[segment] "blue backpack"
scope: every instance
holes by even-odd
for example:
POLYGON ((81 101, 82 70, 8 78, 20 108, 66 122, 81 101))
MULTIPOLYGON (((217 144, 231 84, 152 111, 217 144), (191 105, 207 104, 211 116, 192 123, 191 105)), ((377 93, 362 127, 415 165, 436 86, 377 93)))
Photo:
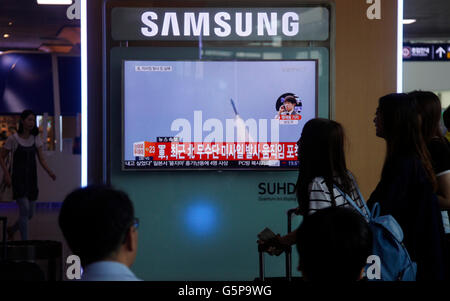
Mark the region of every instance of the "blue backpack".
POLYGON ((368 208, 360 192, 358 191, 359 196, 365 208, 367 215, 362 212, 362 211, 348 195, 343 193, 335 184, 334 186, 359 213, 367 220, 373 235, 373 254, 379 257, 368 257, 371 258, 379 258, 379 262, 376 261, 366 264, 365 271, 368 280, 389 281, 416 281, 417 265, 412 261, 406 248, 403 243, 403 232, 401 227, 392 215, 388 215, 380 216, 380 207, 379 203, 375 203, 371 213, 368 208), (375 277, 369 272, 373 270, 373 264, 379 264, 380 277, 375 277))

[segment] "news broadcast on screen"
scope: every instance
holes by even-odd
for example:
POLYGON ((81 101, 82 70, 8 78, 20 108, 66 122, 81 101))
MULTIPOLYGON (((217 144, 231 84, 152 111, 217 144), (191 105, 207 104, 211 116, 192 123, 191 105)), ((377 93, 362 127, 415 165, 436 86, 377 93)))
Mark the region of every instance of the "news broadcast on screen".
POLYGON ((298 142, 304 123, 317 116, 317 60, 267 61, 142 61, 124 60, 123 65, 123 170, 144 169, 150 170, 173 169, 256 169, 283 170, 296 169, 298 165, 298 142))

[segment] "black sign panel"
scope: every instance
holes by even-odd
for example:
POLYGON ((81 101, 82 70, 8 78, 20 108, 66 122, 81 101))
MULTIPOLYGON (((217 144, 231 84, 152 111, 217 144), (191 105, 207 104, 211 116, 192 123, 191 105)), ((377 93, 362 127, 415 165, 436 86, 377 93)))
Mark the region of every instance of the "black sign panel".
POLYGON ((450 44, 404 44, 403 49, 403 60, 406 61, 450 61, 450 44))
POLYGON ((229 40, 250 40, 263 41, 278 38, 293 41, 326 41, 329 37, 329 10, 323 7, 259 8, 164 8, 160 7, 138 8, 127 8, 121 7, 112 9, 112 38, 117 41, 124 40, 192 40, 206 40, 210 41, 229 40))

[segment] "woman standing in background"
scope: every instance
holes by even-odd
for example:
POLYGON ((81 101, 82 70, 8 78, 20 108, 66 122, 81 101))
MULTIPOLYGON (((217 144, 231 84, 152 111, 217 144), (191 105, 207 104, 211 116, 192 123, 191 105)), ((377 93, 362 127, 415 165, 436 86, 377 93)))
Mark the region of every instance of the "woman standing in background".
POLYGON ((12 186, 13 192, 13 199, 16 200, 19 206, 20 214, 18 221, 12 226, 8 228, 8 238, 13 239, 15 232, 20 231, 22 240, 28 240, 28 222, 34 214, 35 208, 35 202, 38 197, 36 154, 41 165, 51 178, 55 181, 56 177, 47 165, 43 155, 42 148, 43 143, 38 135, 39 131, 36 125, 36 115, 30 110, 24 110, 20 117, 18 132, 8 138, 0 153, 0 164, 4 173, 4 180, 7 186, 12 186), (12 174, 10 175, 4 159, 12 152, 12 174))
POLYGON ((450 250, 450 224, 448 212, 450 209, 450 144, 446 138, 442 135, 440 128, 440 124, 442 108, 440 100, 438 96, 432 92, 426 91, 415 91, 408 94, 414 98, 418 105, 418 110, 421 121, 422 134, 431 158, 432 167, 436 176, 438 186, 437 195, 442 215, 446 239, 446 255, 450 250))
POLYGON ((376 135, 386 140, 387 148, 386 157, 380 181, 367 202, 371 208, 377 201, 380 205, 380 215, 392 215, 401 226, 404 234, 404 243, 413 261, 417 262, 417 280, 441 280, 445 279, 444 238, 444 231, 438 201, 435 193, 438 187, 436 177, 434 173, 427 148, 421 133, 420 120, 418 113, 418 107, 414 98, 405 94, 391 94, 380 98, 374 121, 376 129, 376 135))

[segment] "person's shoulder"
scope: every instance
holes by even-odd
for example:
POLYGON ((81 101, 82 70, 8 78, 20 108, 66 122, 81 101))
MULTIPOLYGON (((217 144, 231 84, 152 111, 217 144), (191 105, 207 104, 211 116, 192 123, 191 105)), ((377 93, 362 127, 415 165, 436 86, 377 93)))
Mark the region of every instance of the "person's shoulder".
POLYGON ((329 193, 329 190, 323 177, 316 177, 310 182, 309 189, 310 193, 329 193))
POLYGON ((43 142, 43 141, 39 135, 35 135, 37 136, 34 136, 34 140, 37 146, 42 146, 43 142))
POLYGON ((399 168, 408 168, 416 165, 417 162, 420 162, 420 160, 417 156, 411 155, 404 155, 400 156, 396 156, 392 158, 386 163, 389 167, 398 169, 399 168))
POLYGON ((13 134, 9 136, 8 136, 6 140, 6 142, 11 141, 15 141, 16 140, 14 136, 17 134, 13 134))
POLYGON ((325 179, 323 177, 319 176, 320 177, 316 177, 312 179, 311 184, 318 184, 320 185, 325 184, 325 179))
POLYGON ((386 161, 383 169, 382 176, 382 180, 394 181, 392 180, 396 178, 396 181, 407 181, 405 180, 416 174, 418 169, 424 169, 421 161, 418 157, 411 155, 406 155, 404 156, 397 156, 393 157, 386 161))
POLYGON ((17 139, 15 137, 16 133, 11 135, 7 138, 3 147, 8 150, 12 150, 17 144, 17 139))
POLYGON ((439 138, 433 138, 427 145, 430 152, 449 153, 450 155, 450 144, 444 137, 443 139, 439 138))

